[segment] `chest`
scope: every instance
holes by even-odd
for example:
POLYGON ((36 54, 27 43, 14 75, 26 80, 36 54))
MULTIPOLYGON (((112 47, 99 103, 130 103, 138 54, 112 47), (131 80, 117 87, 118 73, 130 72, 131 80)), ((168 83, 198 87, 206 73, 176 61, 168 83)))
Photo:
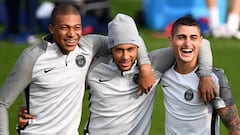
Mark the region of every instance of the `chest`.
POLYGON ((85 81, 86 76, 87 72, 88 69, 92 59, 92 57, 91 53, 87 53, 80 50, 76 50, 68 55, 62 55, 53 51, 48 51, 39 57, 34 66, 32 75, 33 81, 32 83, 37 85, 41 85, 41 87, 48 88, 57 87, 61 87, 66 85, 70 85, 72 83, 81 82, 85 81))
MULTIPOLYGON (((172 70, 169 70, 163 77, 161 81, 162 87, 164 92, 165 100, 169 100, 170 103, 180 104, 184 106, 185 105, 189 105, 194 106, 203 105, 203 102, 201 98, 199 97, 198 92, 199 82, 200 80, 196 73, 194 72, 187 74, 182 75, 177 73, 172 70)), ((219 92, 219 88, 218 81, 217 77, 213 74, 212 73, 212 78, 214 82, 217 89, 218 94, 219 92)))

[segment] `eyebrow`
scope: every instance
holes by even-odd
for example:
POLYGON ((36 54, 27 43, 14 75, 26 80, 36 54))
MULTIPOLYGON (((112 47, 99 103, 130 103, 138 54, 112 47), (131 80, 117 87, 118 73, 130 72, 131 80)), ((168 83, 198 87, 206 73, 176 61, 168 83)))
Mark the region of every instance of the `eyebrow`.
MULTIPOLYGON (((178 34, 175 36, 180 37, 180 36, 183 37, 181 36, 187 37, 187 35, 183 34, 178 34)), ((190 37, 195 36, 200 37, 200 35, 195 34, 191 34, 193 35, 190 35, 190 37)))

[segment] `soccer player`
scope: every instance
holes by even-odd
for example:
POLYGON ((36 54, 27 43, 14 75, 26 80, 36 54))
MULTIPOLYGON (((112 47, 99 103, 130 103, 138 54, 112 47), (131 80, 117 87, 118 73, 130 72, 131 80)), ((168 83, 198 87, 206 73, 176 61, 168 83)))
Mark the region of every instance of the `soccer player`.
POLYGON ((171 37, 169 38, 170 44, 174 51, 176 58, 176 63, 169 70, 165 72, 162 78, 161 82, 164 95, 165 115, 165 134, 168 135, 178 134, 185 135, 204 135, 202 134, 208 135, 212 134, 217 135, 219 134, 219 115, 226 128, 227 128, 230 135, 240 135, 240 122, 236 106, 233 99, 226 77, 224 74, 223 70, 215 68, 213 70, 212 77, 215 84, 217 88, 218 94, 212 102, 208 102, 205 106, 202 101, 198 96, 198 90, 199 75, 198 77, 199 69, 199 64, 197 60, 199 50, 201 46, 202 38, 199 26, 195 20, 191 18, 187 17, 183 17, 176 20, 173 25, 171 37))

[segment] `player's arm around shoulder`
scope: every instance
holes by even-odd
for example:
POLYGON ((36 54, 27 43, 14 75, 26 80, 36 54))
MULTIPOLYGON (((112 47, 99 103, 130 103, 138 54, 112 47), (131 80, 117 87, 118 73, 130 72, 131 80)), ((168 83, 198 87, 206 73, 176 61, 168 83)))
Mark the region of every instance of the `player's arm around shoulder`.
POLYGON ((94 56, 100 56, 108 54, 110 54, 108 47, 108 36, 106 36, 98 34, 88 34, 90 35, 86 35, 81 38, 79 42, 79 46, 82 48, 87 48, 93 55, 94 56))

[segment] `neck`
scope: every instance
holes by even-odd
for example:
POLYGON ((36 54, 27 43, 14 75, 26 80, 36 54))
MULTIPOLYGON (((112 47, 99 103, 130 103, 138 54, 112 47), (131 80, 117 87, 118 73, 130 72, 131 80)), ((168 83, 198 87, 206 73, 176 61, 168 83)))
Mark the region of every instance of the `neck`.
POLYGON ((197 66, 197 62, 195 63, 188 63, 176 62, 176 64, 174 68, 178 73, 182 74, 186 74, 192 72, 197 66))

